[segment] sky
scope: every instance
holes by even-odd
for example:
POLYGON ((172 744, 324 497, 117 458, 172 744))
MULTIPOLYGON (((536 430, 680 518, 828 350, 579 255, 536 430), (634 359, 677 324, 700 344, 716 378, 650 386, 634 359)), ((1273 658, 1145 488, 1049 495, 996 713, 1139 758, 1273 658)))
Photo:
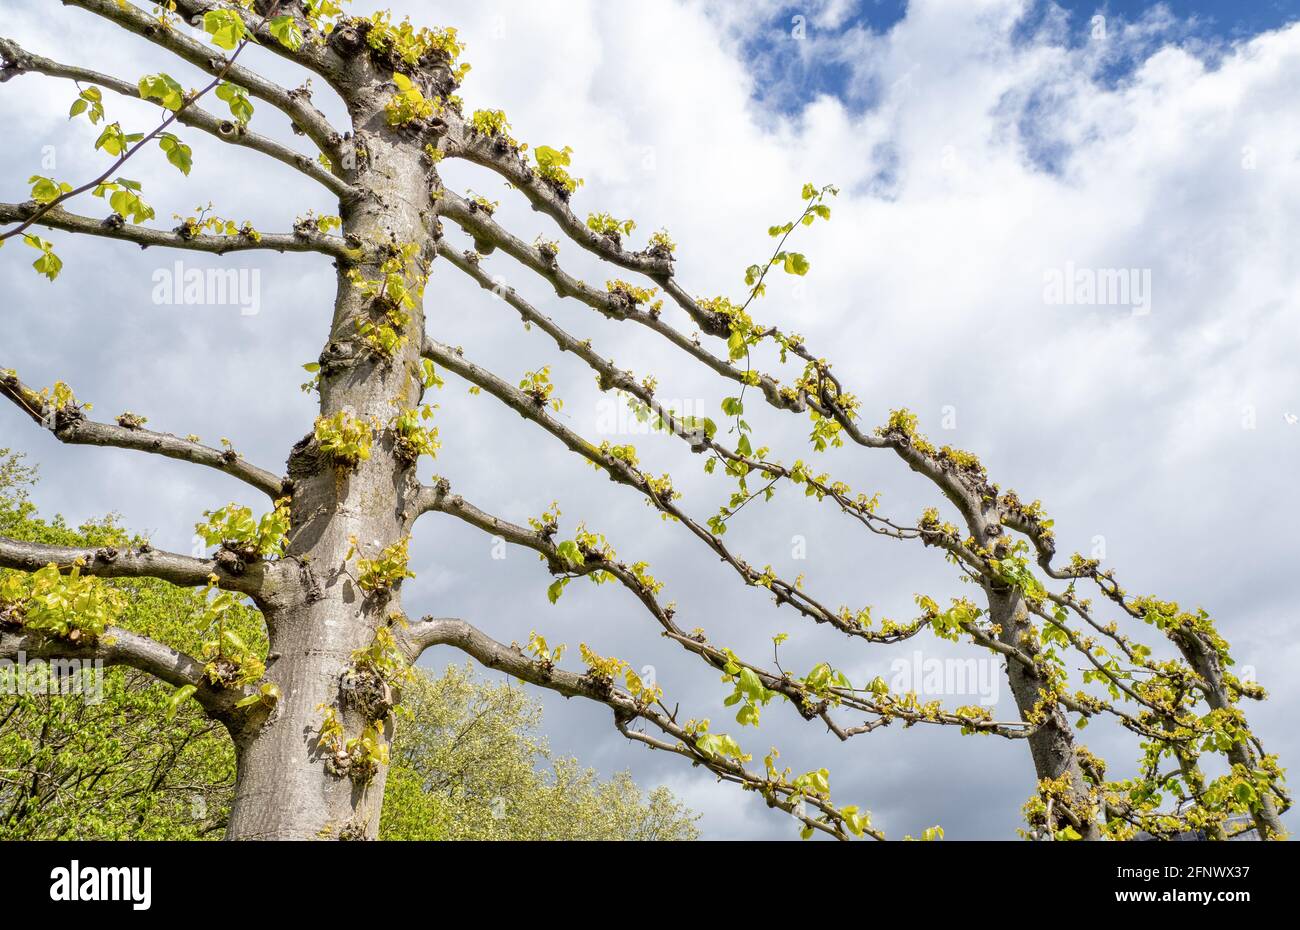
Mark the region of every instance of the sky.
MULTIPOLYGON (((462 92, 468 108, 504 108, 519 139, 574 149, 575 209, 636 218, 635 247, 661 226, 678 242, 677 277, 693 294, 743 296, 743 268, 771 252, 767 228, 796 214, 804 182, 839 186, 832 220, 797 233, 809 276, 775 281, 753 314, 803 335, 859 396, 868 426, 906 405, 937 440, 979 453, 995 482, 1047 507, 1062 551, 1101 555, 1129 589, 1206 608, 1272 699, 1248 710, 1258 733, 1286 765, 1299 757, 1295 572, 1300 383, 1296 360, 1300 227, 1300 5, 1293 3, 1050 4, 1027 0, 847 0, 540 4, 469 0, 436 4, 437 24, 459 28, 473 67, 462 92), (1122 280, 1127 294, 1085 287, 1122 280)), ((66 269, 53 285, 30 270, 31 251, 11 244, 0 256, 6 311, 0 362, 39 386, 65 379, 106 418, 129 408, 160 430, 229 438, 250 461, 277 469, 316 415, 302 368, 324 345, 334 273, 322 256, 168 254, 50 233, 66 269), (175 305, 154 291, 180 260, 184 268, 240 268, 257 304, 175 305)), ((575 582, 552 607, 544 567, 525 551, 498 558, 491 540, 450 518, 429 515, 416 528, 406 610, 468 619, 507 643, 537 632, 647 667, 686 716, 710 717, 760 759, 771 745, 796 773, 826 766, 836 802, 859 804, 894 839, 940 824, 950 839, 1013 838, 1035 780, 1025 744, 936 729, 889 727, 844 743, 775 703, 756 732, 731 722, 719 677, 671 647, 624 590, 575 582)), ((695 541, 494 401, 452 378, 435 399, 443 450, 421 477, 444 476, 469 500, 519 524, 558 501, 563 535, 585 520, 628 558, 648 560, 685 628, 699 626, 740 654, 767 657, 782 632, 781 665, 800 672, 827 660, 859 682, 947 660, 949 671, 978 653, 925 635, 894 647, 864 646, 809 624, 738 582, 695 541)), ((830 509, 787 492, 738 516, 727 538, 749 562, 800 575, 820 599, 905 621, 922 592, 940 601, 969 592, 935 551, 865 535, 830 509)), ((192 466, 118 450, 62 447, 14 409, 0 409, 0 440, 42 467, 37 503, 76 521, 113 511, 160 546, 188 552, 200 513, 232 500, 259 505, 237 482, 192 466)), ((575 359, 557 356, 542 334, 522 331, 510 309, 446 266, 435 267, 425 298, 431 334, 511 378, 550 363, 567 424, 592 438, 635 443, 650 470, 672 470, 688 511, 705 518, 729 492, 670 438, 637 435, 575 359)), ((706 838, 794 838, 791 819, 669 757, 626 742, 600 707, 543 695, 552 747, 608 773, 629 767, 643 785, 666 784, 701 813, 706 838)), ((191 133, 195 170, 184 179, 155 154, 133 167, 166 228, 198 203, 267 231, 285 231, 305 211, 335 212, 326 193, 298 174, 191 133)), ((102 170, 89 123, 64 118, 73 95, 68 83, 28 75, 0 86, 2 200, 23 201, 31 173, 82 179, 102 170)), ((484 266, 623 366, 659 378, 659 396, 714 413, 728 388, 650 336, 563 301, 502 255, 484 266)), ((40 53, 129 77, 186 68, 78 10, 10 0, 1 33, 40 53)), ((787 460, 805 456, 906 521, 943 502, 889 453, 850 448, 809 455, 806 420, 751 408, 754 429, 787 460)), ((526 240, 559 233, 487 171, 447 162, 443 183, 500 201, 497 218, 526 240)), ((992 700, 1002 720, 1015 709, 997 674, 918 685, 950 706, 992 700)), ((1131 771, 1139 749, 1126 734, 1097 723, 1079 736, 1119 774, 1131 771)), ((592 282, 615 276, 562 242, 561 264, 592 282)), ((110 99, 111 118, 146 127, 152 111, 110 99)), ((292 87, 302 77, 260 52, 248 59, 292 87)), ((301 146, 266 106, 253 127, 301 146)), ((392 8, 427 23, 431 5, 397 1, 392 8)), ((435 650, 423 662, 434 670, 461 657, 435 650)), ((317 86, 315 99, 337 121, 343 111, 317 86)))

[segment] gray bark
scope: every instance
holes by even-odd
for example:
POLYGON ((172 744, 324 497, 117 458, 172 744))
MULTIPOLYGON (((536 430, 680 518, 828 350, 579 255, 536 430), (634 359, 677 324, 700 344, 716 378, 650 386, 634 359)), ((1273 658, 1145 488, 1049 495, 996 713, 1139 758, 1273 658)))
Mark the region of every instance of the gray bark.
MULTIPOLYGON (((364 712, 349 704, 340 685, 356 651, 367 647, 392 613, 400 611, 400 592, 365 594, 351 575, 347 556, 354 537, 368 558, 407 535, 415 515, 418 488, 411 465, 395 454, 392 437, 380 429, 369 458, 350 470, 341 470, 323 456, 309 436, 296 447, 290 459, 292 542, 286 558, 300 566, 300 590, 290 604, 267 612, 272 656, 267 675, 283 693, 273 717, 256 733, 237 739, 238 783, 228 831, 230 839, 374 838, 377 834, 386 772, 382 769, 364 784, 332 772, 328 752, 317 746, 324 705, 336 708, 349 738, 358 735, 367 722, 364 712)), ((356 242, 421 245, 421 262, 431 262, 434 252, 430 192, 437 178, 409 130, 388 128, 383 113, 386 77, 358 74, 349 96, 358 150, 357 167, 349 179, 362 195, 343 209, 344 235, 356 242)), ((367 318, 368 302, 340 270, 330 338, 321 355, 320 410, 326 417, 341 411, 385 425, 400 408, 416 406, 421 399, 420 354, 424 331, 423 307, 414 309, 402 351, 390 361, 366 352, 357 339, 357 321, 367 318)), ((374 265, 360 268, 369 279, 379 277, 374 265)))
MULTIPOLYGON (((1038 779, 1056 779, 1067 775, 1078 807, 1086 807, 1087 784, 1075 750, 1074 737, 1069 723, 1059 705, 1054 702, 1046 710, 1048 720, 1027 739, 1038 779)), ((1018 592, 1001 592, 989 590, 987 594, 992 622, 1002 627, 1000 642, 1023 650, 1022 635, 1029 630, 1030 624, 1018 592)), ((1040 692, 1047 684, 1043 678, 1018 661, 1007 661, 1007 677, 1014 699, 1023 718, 1033 711, 1040 700, 1040 692)), ((1074 825, 1084 840, 1097 840, 1102 838, 1095 817, 1089 816, 1074 825)))
MULTIPOLYGON (((1185 631, 1173 636, 1174 641, 1188 663, 1206 682, 1205 700, 1213 710, 1225 710, 1233 707, 1223 675, 1222 661, 1214 647, 1195 631, 1185 631)), ((1286 834, 1275 799, 1267 794, 1261 794, 1258 808, 1250 812, 1259 836, 1263 840, 1283 838, 1286 834)), ((1259 759, 1249 743, 1244 740, 1235 744, 1227 753, 1229 762, 1250 771, 1258 767, 1259 759)))
MULTIPOLYGON (((973 538, 996 554, 1006 542, 997 504, 997 491, 982 473, 958 473, 941 470, 930 457, 892 435, 895 450, 910 468, 934 482, 957 508, 973 538)), ((1073 824, 1084 840, 1101 840, 1101 833, 1094 813, 1090 812, 1089 785, 1080 765, 1072 729, 1061 707, 1054 701, 1046 710, 1048 720, 1027 738, 1038 781, 1068 777, 1070 810, 1088 813, 1073 824)), ((1020 592, 983 581, 990 622, 1001 628, 996 638, 1005 647, 1031 659, 1036 649, 1028 648, 1025 637, 1032 625, 1020 592)), ((1036 710, 1047 682, 1036 670, 1008 654, 1006 668, 1007 679, 1022 720, 1036 710)), ((1049 828, 1058 829, 1070 821, 1054 814, 1049 828)))

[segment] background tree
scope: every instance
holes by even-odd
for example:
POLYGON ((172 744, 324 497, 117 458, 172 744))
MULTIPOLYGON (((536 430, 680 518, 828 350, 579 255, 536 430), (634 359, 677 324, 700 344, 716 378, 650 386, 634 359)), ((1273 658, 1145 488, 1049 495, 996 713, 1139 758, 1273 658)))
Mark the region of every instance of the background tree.
POLYGON ((807 833, 881 836, 861 809, 832 802, 825 769, 794 775, 769 754, 760 770, 735 737, 687 715, 625 663, 580 646, 583 674, 561 669, 562 650, 536 634, 525 646, 506 645, 463 619, 408 620, 400 604, 411 525, 423 515, 442 512, 539 553, 553 576, 552 601, 576 578, 618 582, 634 594, 666 637, 726 677, 738 726, 755 726, 774 699, 845 740, 896 720, 1027 742, 1039 789, 1025 807, 1031 834, 1064 839, 1132 836, 1139 828, 1164 837, 1195 826, 1219 836, 1229 815, 1248 810, 1262 835, 1280 836, 1281 770, 1248 729, 1238 701, 1264 692, 1231 674, 1228 648, 1205 615, 1153 597, 1129 595, 1100 563, 1077 555, 1061 566, 1043 507, 998 488, 973 454, 928 442, 907 410, 894 410, 877 430, 862 427, 859 401, 803 339, 751 316, 771 272, 806 275, 810 263, 787 245, 798 228, 829 218, 834 188, 805 185, 801 212, 771 228, 775 249, 746 270, 744 298, 694 297, 674 277, 672 239, 662 230, 639 252, 624 247, 636 224, 598 211, 578 219, 568 149, 520 144, 501 110, 467 110, 456 93, 467 69, 454 29, 420 29, 383 14, 352 18, 334 1, 170 3, 156 15, 116 0, 69 0, 205 70, 212 80, 192 91, 166 73, 133 82, 34 56, 7 39, 0 47, 6 80, 31 71, 80 82, 73 114, 106 124, 97 144, 114 162, 86 184, 34 176, 30 202, 0 206, 3 234, 37 249, 36 270, 53 279, 62 265, 52 244, 30 231, 42 227, 219 254, 242 249, 315 251, 335 259, 339 284, 329 337, 312 371, 322 410, 310 434, 292 449, 286 477, 246 463, 235 451, 148 430, 135 415, 96 423, 62 382, 41 393, 7 373, 3 392, 62 441, 137 448, 217 468, 266 493, 274 508, 259 520, 245 507, 211 513, 202 535, 218 549, 210 559, 147 550, 0 543, 0 564, 33 573, 7 590, 8 649, 91 652, 160 675, 228 728, 239 758, 230 837, 375 836, 389 759, 395 685, 410 660, 434 645, 450 646, 528 683, 610 705, 616 727, 631 740, 682 756, 798 817, 807 833), (983 707, 944 708, 874 682, 852 682, 828 661, 796 676, 773 663, 738 656, 704 628, 685 629, 644 563, 621 560, 603 536, 582 526, 562 540, 555 509, 521 526, 479 510, 441 482, 421 487, 413 463, 438 447, 424 396, 448 371, 497 399, 637 495, 733 570, 743 584, 769 589, 778 605, 865 644, 895 642, 926 632, 982 647, 1003 660, 1020 719, 998 722, 983 707), (735 486, 711 517, 689 512, 669 477, 645 471, 632 446, 589 442, 553 415, 561 406, 546 366, 504 379, 426 331, 423 299, 436 258, 498 294, 523 320, 592 368, 603 390, 619 392, 650 421, 701 456, 705 469, 735 486), (755 567, 723 540, 730 517, 792 484, 877 535, 938 549, 980 593, 945 606, 922 594, 911 622, 875 621, 865 608, 830 606, 795 580, 755 567), (339 198, 337 216, 302 216, 287 234, 266 233, 202 212, 168 232, 144 225, 153 215, 139 184, 117 173, 137 152, 156 143, 172 166, 188 172, 192 152, 171 130, 178 124, 208 132, 307 174, 339 198), (499 250, 606 318, 640 324, 737 387, 716 420, 677 413, 657 400, 655 379, 626 372, 485 272, 484 257, 499 250), (222 647, 198 660, 118 631, 93 579, 129 576, 212 590, 218 610, 247 596, 265 619, 270 647, 265 670, 222 647), (891 453, 931 483, 960 526, 932 508, 913 521, 880 514, 878 501, 802 460, 775 456, 744 418, 753 403, 810 417, 813 451, 848 445, 891 453), (577 245, 637 279, 592 287, 560 268, 557 242, 525 243, 494 222, 492 201, 445 190, 437 166, 450 157, 495 171, 577 245), (312 103, 309 89, 278 86, 236 60, 251 41, 301 66, 343 98, 352 126, 337 130, 312 103), (1075 724, 1106 717, 1140 738, 1140 776, 1108 781, 1103 762, 1075 740, 1075 724), (151 133, 128 132, 105 116, 104 89, 157 102, 165 118, 151 133), (249 130, 254 100, 283 112, 318 151, 310 158, 249 130), (1146 623, 1164 635, 1159 650, 1140 643, 1083 595, 1092 586, 1115 618, 1146 623), (49 616, 48 602, 75 596, 93 605, 91 623, 49 616), (110 200, 107 221, 69 212, 62 204, 87 192, 110 200), (717 353, 667 318, 666 300, 720 346, 717 353), (472 250, 450 244, 443 220, 469 234, 472 250), (230 107, 229 119, 198 106, 210 94, 230 107), (778 377, 757 367, 760 352, 790 371, 778 377), (215 49, 190 37, 180 17, 202 29, 215 49), (1071 681, 1069 656, 1084 662, 1082 682, 1071 681), (1206 773, 1203 756, 1223 761, 1206 773))
MULTIPOLYGON (((6 663, 0 691, 0 837, 7 839, 201 839, 221 835, 235 780, 234 755, 224 729, 191 701, 173 703, 174 690, 150 674, 125 665, 103 669, 102 693, 93 695, 94 681, 83 682, 83 691, 56 695, 40 681, 19 687, 17 669, 6 663)), ((145 578, 110 581, 109 586, 122 597, 116 622, 136 633, 172 642, 182 649, 197 653, 210 633, 204 629, 206 602, 200 591, 145 578)), ((60 518, 41 520, 26 492, 35 475, 17 456, 0 449, 0 532, 7 538, 48 545, 100 547, 139 544, 111 518, 72 528, 60 518)), ((236 606, 224 617, 229 629, 265 655, 265 637, 255 611, 236 606)), ((25 657, 7 654, 11 663, 25 657)))
POLYGON ((403 710, 397 729, 380 830, 382 839, 427 840, 689 840, 698 837, 694 816, 663 786, 644 794, 627 771, 603 781, 572 758, 554 756, 538 733, 542 708, 521 688, 509 683, 489 684, 478 679, 472 665, 449 667, 439 680, 419 675, 403 689, 403 710))

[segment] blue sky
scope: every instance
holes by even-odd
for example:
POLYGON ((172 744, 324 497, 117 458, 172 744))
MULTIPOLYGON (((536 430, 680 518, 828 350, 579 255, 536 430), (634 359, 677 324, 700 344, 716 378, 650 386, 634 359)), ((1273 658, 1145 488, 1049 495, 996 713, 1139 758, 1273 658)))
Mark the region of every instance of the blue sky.
MULTIPOLYGON (((1025 36, 1037 34, 1050 22, 1063 32, 1056 39, 1073 48, 1088 43, 1098 16, 1104 17, 1109 28, 1158 16, 1169 20, 1168 27, 1152 39, 1175 38, 1196 44, 1208 56, 1227 42, 1248 38, 1295 21, 1300 15, 1300 0, 1170 0, 1157 4, 1127 0, 1033 0, 1019 27, 1025 36)), ((787 114, 797 112, 820 93, 841 98, 860 111, 875 99, 852 85, 856 61, 829 54, 804 54, 801 46, 783 41, 798 24, 809 4, 794 2, 786 3, 761 26, 746 36, 741 44, 752 66, 756 100, 787 114)), ((805 23, 807 30, 821 39, 842 41, 849 33, 885 34, 906 17, 908 0, 857 0, 827 7, 843 6, 833 25, 805 23)), ((1127 48, 1125 53, 1108 60, 1095 77, 1104 83, 1114 83, 1128 76, 1152 45, 1127 48)))
MULTIPOLYGON (((1177 0, 1166 0, 1164 4, 1178 19, 1196 19, 1202 21, 1207 34, 1231 38, 1242 38, 1295 21, 1300 10, 1300 6, 1292 0, 1177 0)), ((1116 0, 1102 4, 1080 0, 1058 0, 1058 4, 1070 12, 1072 21, 1079 24, 1087 23, 1094 14, 1117 15, 1129 19, 1138 18, 1155 4, 1134 0, 1116 0)))

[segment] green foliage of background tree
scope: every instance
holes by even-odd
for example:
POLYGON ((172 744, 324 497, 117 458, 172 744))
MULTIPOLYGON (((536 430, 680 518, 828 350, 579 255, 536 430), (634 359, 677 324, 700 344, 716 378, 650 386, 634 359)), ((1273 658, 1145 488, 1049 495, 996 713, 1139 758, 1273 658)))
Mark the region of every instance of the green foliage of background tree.
MULTIPOLYGON (((105 668, 102 695, 89 702, 84 695, 0 689, 0 839, 115 839, 187 840, 219 837, 226 826, 236 778, 235 754, 228 733, 192 702, 173 703, 174 691, 134 668, 105 668)), ((605 782, 570 758, 553 758, 540 735, 541 707, 516 686, 479 680, 469 667, 451 667, 437 680, 418 669, 402 689, 410 723, 398 727, 380 838, 398 840, 494 839, 687 840, 697 837, 694 815, 662 787, 644 795, 626 771, 605 782)), ((40 520, 26 490, 34 476, 19 457, 0 448, 0 534, 12 539, 70 546, 140 545, 110 518, 71 529, 62 519, 40 520)), ((200 593, 148 578, 112 581, 129 596, 119 625, 200 652, 204 606, 200 593)), ((241 607, 226 617, 228 626, 265 658, 263 626, 255 610, 241 607)))
POLYGON ((610 781, 602 781, 572 758, 553 757, 537 730, 541 722, 541 706, 519 687, 508 683, 488 684, 478 680, 471 666, 450 667, 439 680, 420 676, 403 689, 403 713, 399 720, 379 837, 406 840, 695 840, 695 817, 663 786, 644 794, 628 772, 617 773, 610 781))
MULTIPOLYGON (((227 732, 192 701, 170 708, 173 690, 146 672, 123 666, 104 669, 102 700, 89 703, 83 695, 54 696, 7 687, 0 690, 0 839, 199 839, 221 834, 235 779, 235 761, 227 732)), ((67 546, 126 546, 143 540, 133 539, 111 518, 72 528, 61 519, 41 520, 26 491, 35 474, 18 457, 0 448, 0 535, 31 542, 67 546)), ((142 577, 112 582, 128 596, 118 623, 125 629, 174 642, 179 648, 198 653, 202 632, 193 622, 203 614, 201 592, 142 577)), ((263 630, 254 610, 239 609, 232 619, 236 629, 256 643, 263 630)))
POLYGON ((0 243, 23 241, 35 272, 55 282, 63 261, 37 228, 219 255, 251 249, 308 252, 331 258, 338 271, 333 315, 307 387, 319 394, 321 413, 290 452, 286 475, 250 464, 233 449, 149 429, 135 413, 97 422, 64 381, 40 391, 0 369, 0 393, 62 442, 128 448, 218 469, 265 494, 269 508, 210 511, 200 534, 220 545, 205 559, 132 544, 74 546, 0 538, 0 565, 25 574, 0 590, 0 655, 93 656, 155 675, 224 725, 239 761, 227 835, 236 839, 377 837, 401 683, 423 651, 442 646, 536 686, 608 706, 617 732, 639 744, 678 756, 795 817, 807 835, 883 837, 864 809, 832 799, 829 771, 784 769, 773 750, 758 767, 742 743, 774 703, 846 741, 895 721, 1026 743, 1036 786, 1025 806, 1028 836, 1061 840, 1169 836, 1196 829, 1221 839, 1243 813, 1263 837, 1283 836, 1280 814, 1290 806, 1280 764, 1250 729, 1240 705, 1266 692, 1233 674, 1231 650, 1206 612, 1123 589, 1111 568, 1078 554, 1058 563, 1053 525, 1040 503, 999 488, 975 454, 928 441, 909 410, 877 411, 878 428, 863 427, 862 402, 802 337, 754 318, 771 274, 808 275, 811 261, 789 247, 799 229, 830 218, 834 187, 805 184, 799 213, 768 228, 775 247, 743 271, 743 296, 693 296, 675 275, 673 239, 662 229, 631 250, 636 221, 594 209, 582 220, 570 206, 580 187, 572 149, 517 141, 502 109, 467 110, 458 91, 469 69, 457 31, 396 22, 385 12, 351 16, 343 0, 168 0, 149 9, 124 0, 65 0, 205 72, 197 89, 161 72, 130 80, 44 58, 0 37, 0 82, 35 73, 78 83, 68 116, 91 121, 108 168, 85 182, 31 175, 25 203, 0 203, 0 243), (422 486, 414 465, 440 443, 426 396, 449 372, 518 414, 648 504, 747 586, 765 588, 787 616, 820 625, 865 648, 925 634, 967 643, 1003 662, 1018 718, 999 722, 984 707, 949 707, 851 678, 828 660, 800 673, 734 651, 685 608, 660 599, 662 587, 644 562, 622 560, 602 533, 581 524, 562 533, 556 508, 521 525, 486 512, 453 493, 448 480, 422 486), (541 555, 555 603, 574 579, 617 583, 633 594, 660 633, 727 683, 719 702, 736 727, 687 714, 625 661, 579 642, 580 673, 562 667, 566 649, 536 632, 526 645, 503 643, 464 618, 409 618, 401 605, 413 526, 428 514, 452 517, 541 555), (691 451, 724 487, 724 502, 700 517, 667 475, 646 472, 634 445, 590 441, 562 421, 549 366, 509 377, 481 367, 426 326, 426 287, 435 268, 469 276, 536 333, 591 369, 601 390, 620 394, 642 418, 691 451), (944 606, 920 592, 912 620, 875 619, 869 606, 827 604, 804 583, 755 566, 726 540, 734 515, 781 492, 801 494, 873 535, 937 551, 975 593, 944 606), (194 159, 179 127, 200 131, 309 177, 337 201, 337 213, 303 213, 286 233, 266 233, 205 210, 169 230, 147 225, 156 215, 142 184, 121 172, 143 151, 188 176, 194 159), (658 400, 656 376, 629 373, 500 282, 483 265, 497 251, 604 318, 644 329, 729 384, 717 419, 682 415, 658 400), (224 629, 194 657, 179 638, 157 639, 120 627, 124 608, 104 578, 151 578, 206 591, 205 615, 220 616, 246 596, 264 621, 267 659, 224 629), (557 241, 524 242, 495 221, 496 201, 446 190, 438 166, 450 158, 493 172, 574 244, 612 267, 603 290, 564 271, 557 241), (823 464, 841 447, 892 457, 930 483, 939 504, 910 519, 881 512, 879 496, 854 490, 823 464), (298 66, 346 104, 350 126, 334 127, 303 88, 285 88, 244 64, 252 45, 298 66), (1138 741, 1136 776, 1114 779, 1076 732, 1097 719, 1122 728, 1138 741), (750 418, 756 406, 809 418, 808 458, 789 458, 761 439, 750 418), (161 121, 138 132, 113 121, 104 91, 158 105, 161 121), (310 156, 250 128, 269 107, 314 147, 310 156), (63 206, 78 198, 106 217, 74 213, 63 206), (444 222, 466 235, 456 247, 444 222), (1129 632, 1148 628, 1155 647, 1129 632))

